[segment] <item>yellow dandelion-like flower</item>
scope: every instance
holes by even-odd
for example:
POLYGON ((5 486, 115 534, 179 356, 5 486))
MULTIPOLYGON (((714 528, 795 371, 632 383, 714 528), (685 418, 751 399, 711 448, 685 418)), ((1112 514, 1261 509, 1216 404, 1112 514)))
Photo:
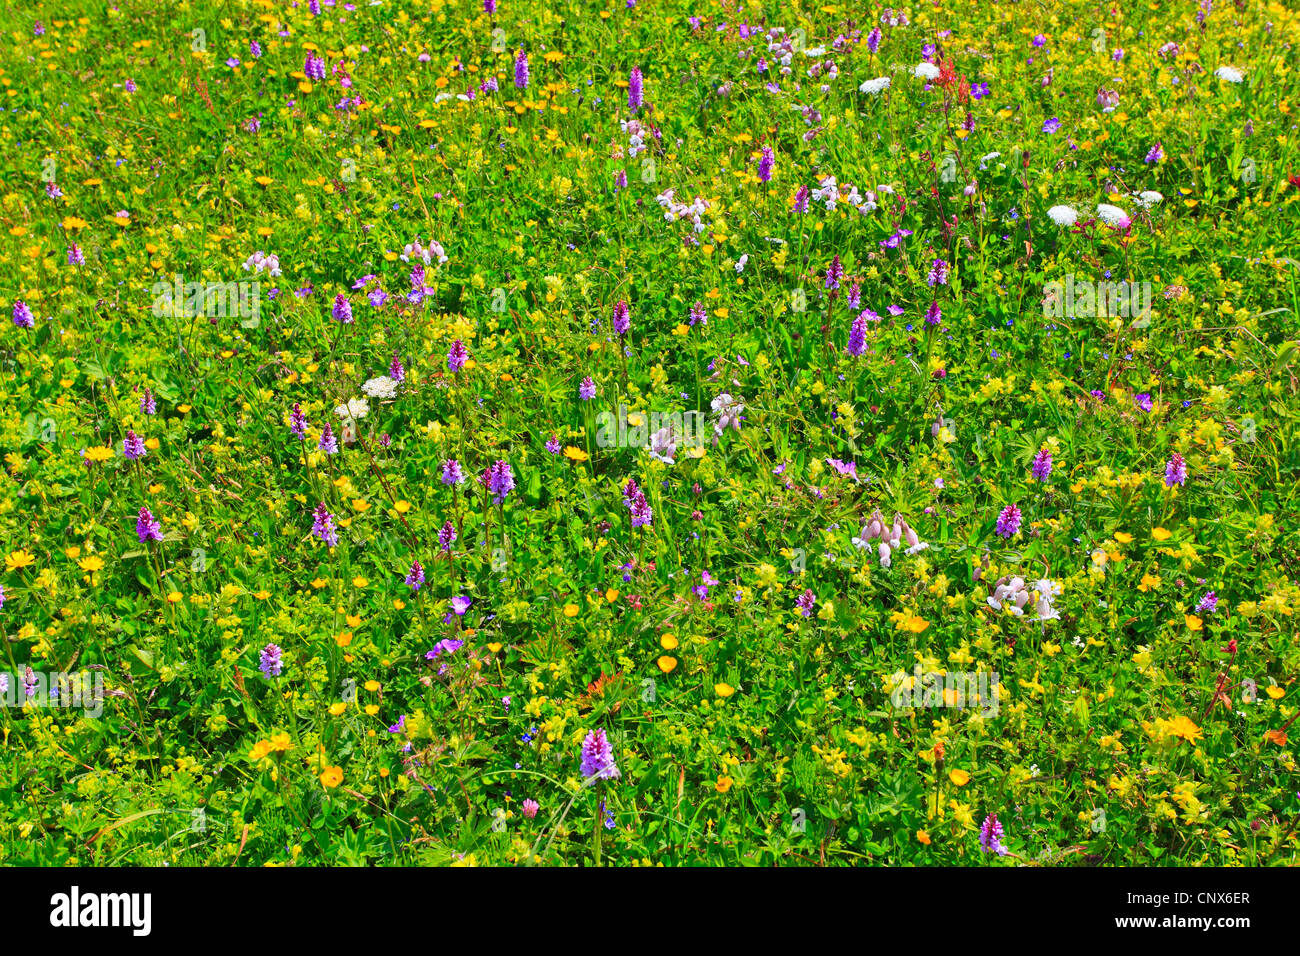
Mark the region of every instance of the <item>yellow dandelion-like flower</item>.
POLYGON ((1169 721, 1159 720, 1157 722, 1165 732, 1172 736, 1179 737, 1192 744, 1203 736, 1201 729, 1188 717, 1180 715, 1169 721))
POLYGON ((897 630, 919 634, 929 627, 929 623, 919 616, 910 611, 895 612, 891 615, 897 630))
POLYGON ((36 560, 34 556, 24 549, 20 549, 9 554, 5 560, 6 566, 9 571, 16 571, 33 564, 36 560))

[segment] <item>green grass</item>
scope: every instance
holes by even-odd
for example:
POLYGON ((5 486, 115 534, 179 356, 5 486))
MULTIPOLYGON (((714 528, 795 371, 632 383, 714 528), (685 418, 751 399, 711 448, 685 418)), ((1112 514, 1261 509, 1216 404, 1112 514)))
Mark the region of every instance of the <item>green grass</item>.
POLYGON ((1300 17, 1282 6, 1217 4, 1201 29, 1193 2, 1146 4, 1108 21, 1086 3, 919 5, 870 52, 878 8, 746 3, 743 39, 732 8, 713 3, 532 3, 357 3, 355 11, 271 3, 72 3, 0 12, 0 251, 0 453, 0 579, 9 705, 0 709, 0 863, 56 865, 633 865, 1268 865, 1298 862, 1300 803, 1288 734, 1296 710, 1300 438, 1295 329, 1300 303, 1294 50, 1300 17), (707 441, 667 462, 597 440, 600 413, 703 413, 707 441), (1149 282, 1150 320, 1056 308, 1043 297, 1071 274, 1076 282, 1149 282), (158 308, 174 277, 208 286, 257 281, 257 318, 158 308), (917 669, 978 675, 1001 692, 966 706, 914 706, 899 694, 917 669), (23 701, 26 669, 101 681, 102 699, 80 708, 23 701), (351 443, 336 412, 397 357, 407 376, 392 399, 371 398, 351 443), (927 549, 855 547, 875 510, 907 520, 927 549), (1060 585, 1047 621, 1031 593, 1020 616, 988 604, 999 579, 1060 585), (621 776, 584 785, 581 745, 605 730, 621 776), (415 302, 403 247, 441 243, 415 302), (497 504, 477 480, 493 462, 508 461, 516 486, 497 504), (956 72, 931 84, 911 74, 929 43, 956 72), (656 202, 667 189, 681 205, 705 199, 700 232, 656 202), (841 189, 834 210, 795 197, 829 175, 841 189), (653 519, 635 528, 623 494, 633 478, 653 519), (983 852, 978 829, 993 814, 1008 855, 983 852), (744 406, 739 428, 714 426, 724 393, 744 406), (337 547, 311 533, 318 505, 336 520, 337 547), (258 660, 268 643, 283 648, 283 672, 268 680, 258 660), (868 308, 863 355, 846 351, 855 317, 868 308), (1095 221, 1098 202, 1125 210, 1127 230, 1095 221), (1014 536, 998 534, 998 515, 1014 504, 1024 517, 1014 536), (243 268, 257 251, 278 257, 280 276, 243 268), (797 39, 782 74, 770 27, 797 39), (162 541, 139 541, 140 508, 159 520, 162 541), (468 479, 453 490, 440 480, 445 460, 458 459, 468 479), (644 107, 633 117, 627 78, 644 71, 644 107), (327 61, 325 82, 303 79, 309 49, 327 61), (515 89, 517 50, 529 53, 529 88, 515 89), (142 460, 123 456, 128 431, 149 443, 142 460), (1186 460, 1186 484, 1166 486, 1167 462, 1186 460), (452 374, 446 356, 460 339, 471 363, 452 374), (630 306, 629 334, 611 332, 617 302, 630 306), (336 456, 316 447, 327 421, 341 442, 336 456), (331 318, 337 294, 348 295, 354 323, 331 318), (1053 457, 1047 482, 1030 477, 1041 450, 1053 457), (632 118, 645 126, 644 151, 629 153, 632 118), (825 277, 837 255, 846 277, 832 295, 825 277), (927 282, 935 258, 952 267, 946 285, 927 282), (1047 215, 1061 204, 1079 213, 1073 229, 1047 215), (295 403, 309 423, 303 442, 289 428, 295 403), (426 578, 417 594, 404 581, 417 558, 426 578), (437 540, 449 521, 459 535, 448 556, 437 540), (757 175, 764 147, 774 151, 770 183, 757 175), (22 301, 35 327, 8 322, 22 301))

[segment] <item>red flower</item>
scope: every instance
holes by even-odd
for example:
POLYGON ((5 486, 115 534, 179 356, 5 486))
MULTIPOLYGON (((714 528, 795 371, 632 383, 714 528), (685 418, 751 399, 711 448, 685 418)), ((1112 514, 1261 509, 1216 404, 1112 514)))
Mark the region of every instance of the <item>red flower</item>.
POLYGON ((949 89, 957 84, 957 76, 954 65, 950 57, 941 64, 939 76, 936 81, 937 85, 945 89, 949 89))

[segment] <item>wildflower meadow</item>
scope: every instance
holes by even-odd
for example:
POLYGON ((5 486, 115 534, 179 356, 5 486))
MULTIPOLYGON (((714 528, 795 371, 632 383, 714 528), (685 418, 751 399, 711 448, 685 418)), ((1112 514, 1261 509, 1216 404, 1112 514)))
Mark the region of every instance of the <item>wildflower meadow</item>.
POLYGON ((0 10, 0 557, 0 864, 47 866, 1268 866, 1300 863, 1300 778, 1294 753, 1300 669, 1300 135, 1300 10, 1290 1, 771 3, 760 0, 225 0, 219 2, 36 0, 0 10))

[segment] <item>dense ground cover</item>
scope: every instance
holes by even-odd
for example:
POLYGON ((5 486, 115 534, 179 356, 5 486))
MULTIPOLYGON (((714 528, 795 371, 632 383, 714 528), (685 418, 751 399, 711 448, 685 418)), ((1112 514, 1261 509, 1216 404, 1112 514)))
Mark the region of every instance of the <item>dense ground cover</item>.
POLYGON ((0 12, 1 251, 0 549, 3 553, 0 862, 56 864, 1259 864, 1297 861, 1300 794, 1289 735, 1297 696, 1298 308, 1297 13, 1280 3, 758 4, 662 2, 80 3, 0 12))

